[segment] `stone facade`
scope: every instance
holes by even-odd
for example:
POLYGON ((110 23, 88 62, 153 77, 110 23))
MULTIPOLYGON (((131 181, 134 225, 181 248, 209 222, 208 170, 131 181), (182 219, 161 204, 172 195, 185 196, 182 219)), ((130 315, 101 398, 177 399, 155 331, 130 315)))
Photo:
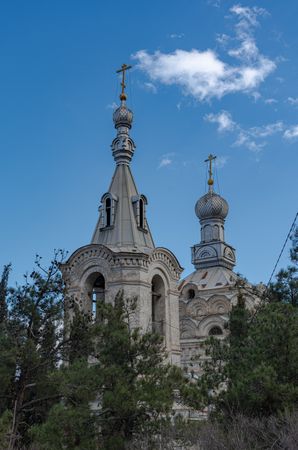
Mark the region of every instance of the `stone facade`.
MULTIPOLYGON (((129 166, 135 150, 135 144, 129 134, 133 119, 133 114, 126 106, 126 97, 122 95, 120 107, 114 112, 113 119, 118 134, 112 143, 112 152, 116 165, 114 174, 108 191, 102 196, 99 208, 99 216, 91 243, 76 250, 62 267, 62 271, 69 297, 75 301, 81 310, 90 313, 95 317, 98 302, 113 302, 119 291, 123 291, 125 297, 137 297, 137 308, 133 318, 133 325, 139 327, 144 331, 153 330, 163 335, 170 361, 174 364, 181 365, 194 377, 200 375, 200 368, 196 362, 197 356, 204 354, 203 343, 207 336, 211 334, 221 337, 226 333, 225 326, 231 306, 236 302, 237 296, 236 282, 238 278, 233 269, 235 262, 235 250, 224 241, 224 225, 228 210, 228 202, 213 191, 213 180, 209 179, 209 191, 196 202, 195 210, 201 225, 201 242, 192 247, 192 261, 196 270, 179 284, 182 268, 174 255, 168 249, 155 247, 146 216, 147 198, 138 191, 129 166)), ((252 307, 256 299, 252 296, 248 296, 247 301, 252 307)))
POLYGON ((96 316, 96 306, 98 301, 113 302, 119 291, 123 291, 125 297, 137 298, 137 308, 133 318, 133 325, 139 327, 144 331, 154 330, 163 336, 169 359, 173 364, 180 365, 179 306, 178 283, 182 269, 174 255, 168 249, 155 247, 146 217, 147 198, 138 193, 130 168, 130 163, 136 145, 129 135, 133 117, 132 113, 126 106, 125 100, 122 100, 121 105, 113 114, 117 136, 112 143, 112 151, 116 164, 115 172, 109 189, 102 197, 99 209, 99 218, 90 244, 76 250, 62 267, 63 274, 69 297, 75 300, 81 309, 96 316))

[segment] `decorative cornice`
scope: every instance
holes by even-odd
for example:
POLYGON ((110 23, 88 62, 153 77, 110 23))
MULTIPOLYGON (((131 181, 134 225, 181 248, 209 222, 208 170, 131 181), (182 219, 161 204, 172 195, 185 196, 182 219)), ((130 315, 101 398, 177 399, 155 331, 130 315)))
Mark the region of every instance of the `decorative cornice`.
POLYGON ((149 264, 152 264, 154 262, 161 262, 169 271, 172 276, 175 280, 179 280, 181 272, 183 271, 183 269, 180 265, 177 259, 172 252, 170 252, 167 248, 158 247, 154 249, 149 258, 149 264))

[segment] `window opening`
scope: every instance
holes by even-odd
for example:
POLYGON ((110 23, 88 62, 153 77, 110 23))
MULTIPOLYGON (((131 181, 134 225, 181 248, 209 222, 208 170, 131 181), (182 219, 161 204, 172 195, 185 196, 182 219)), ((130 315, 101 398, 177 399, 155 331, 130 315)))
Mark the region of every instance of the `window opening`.
POLYGON ((111 226, 111 199, 109 198, 107 198, 105 203, 106 209, 106 225, 107 227, 111 226))
POLYGON ((140 199, 139 202, 139 226, 142 228, 144 228, 144 203, 142 199, 140 199))
POLYGON ((221 335, 223 334, 222 330, 219 326, 216 326, 212 327, 209 331, 209 335, 212 336, 221 335))
POLYGON ((152 280, 152 331, 158 334, 163 335, 165 334, 165 289, 164 284, 162 279, 159 275, 155 275, 152 280))
POLYGON ((193 299, 195 297, 195 293, 194 289, 189 289, 188 292, 188 299, 193 299))
POLYGON ((95 280, 93 286, 91 300, 92 301, 91 308, 92 319, 95 321, 96 320, 101 320, 101 318, 98 309, 99 302, 104 303, 105 297, 105 282, 104 278, 100 273, 95 280))

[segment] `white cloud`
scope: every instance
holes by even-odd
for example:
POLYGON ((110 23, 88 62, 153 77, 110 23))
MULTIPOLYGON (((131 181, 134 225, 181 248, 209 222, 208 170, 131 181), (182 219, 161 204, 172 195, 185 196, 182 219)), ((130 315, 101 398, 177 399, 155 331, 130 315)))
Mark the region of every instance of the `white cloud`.
POLYGON ((214 163, 216 168, 219 169, 223 168, 226 164, 228 160, 228 156, 217 156, 217 157, 214 163))
POLYGON ((157 51, 151 54, 144 50, 140 50, 132 56, 137 60, 139 68, 149 76, 152 81, 156 81, 168 85, 177 85, 181 87, 185 95, 189 95, 200 101, 208 100, 215 97, 220 98, 228 94, 239 92, 249 93, 254 92, 265 79, 277 67, 274 62, 260 53, 253 35, 253 29, 258 25, 257 16, 265 14, 265 10, 258 8, 245 8, 237 4, 229 11, 238 19, 235 27, 236 39, 240 46, 229 50, 228 54, 238 60, 234 66, 223 60, 214 50, 208 49, 201 51, 197 49, 188 50, 177 49, 172 53, 164 53, 157 51))
POLYGON ((184 33, 173 33, 169 35, 169 38, 174 39, 180 39, 184 37, 184 33))
POLYGON ((268 98, 264 100, 265 104, 270 104, 268 105, 278 103, 278 101, 274 98, 268 98))
POLYGON ((158 167, 159 168, 165 167, 172 164, 173 161, 169 158, 165 157, 166 158, 162 158, 158 167))
POLYGON ((241 130, 239 133, 237 138, 233 145, 233 146, 242 147, 242 146, 247 148, 251 151, 256 153, 260 151, 267 144, 264 142, 256 142, 256 140, 251 137, 245 130, 241 130))
POLYGON ((157 93, 157 89, 155 85, 153 83, 149 82, 145 82, 144 85, 145 89, 155 94, 157 93))
POLYGON ((258 138, 262 138, 267 137, 280 132, 284 130, 284 125, 282 121, 279 121, 274 123, 265 125, 258 127, 252 127, 247 130, 248 134, 249 134, 254 137, 258 138))
POLYGON ((221 5, 221 0, 208 0, 208 4, 209 4, 214 7, 219 8, 221 5))
POLYGON ((294 125, 285 130, 283 137, 288 140, 290 140, 294 139, 298 137, 298 125, 294 125))
POLYGON ((170 165, 173 163, 173 155, 174 157, 175 153, 168 153, 163 155, 162 156, 159 165, 158 164, 158 169, 169 166, 170 165))
POLYGON ((231 37, 223 33, 224 34, 217 34, 216 38, 216 42, 224 47, 228 46, 227 45, 230 41, 231 37))
MULTIPOLYGON (((205 116, 204 119, 212 123, 216 123, 218 127, 216 131, 220 132, 225 131, 234 133, 236 139, 232 146, 237 147, 245 147, 254 152, 258 152, 266 146, 267 142, 265 139, 276 134, 280 134, 285 130, 285 126, 282 121, 278 121, 260 126, 257 126, 245 128, 234 121, 231 114, 227 111, 222 111, 216 114, 212 113, 205 116)), ((288 138, 296 137, 294 127, 293 127, 288 130, 290 131, 284 133, 284 137, 288 138), (290 136, 292 132, 293 136, 290 136)), ((298 135, 298 124, 296 129, 297 137, 298 135)))
POLYGON ((288 100, 288 103, 294 106, 297 106, 298 104, 298 98, 288 97, 287 102, 288 100))
POLYGON ((112 103, 107 105, 106 108, 115 110, 118 106, 115 102, 112 103))
POLYGON ((212 123, 216 123, 218 126, 218 131, 220 132, 233 130, 235 126, 235 122, 232 119, 232 115, 228 112, 223 110, 217 114, 211 113, 204 116, 204 119, 212 123))

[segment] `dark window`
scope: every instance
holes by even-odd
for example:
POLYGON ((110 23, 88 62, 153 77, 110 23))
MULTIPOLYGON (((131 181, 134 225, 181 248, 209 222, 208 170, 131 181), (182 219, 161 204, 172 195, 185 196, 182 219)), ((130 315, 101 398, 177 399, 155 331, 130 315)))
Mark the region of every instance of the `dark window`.
POLYGON ((103 276, 100 273, 93 284, 92 297, 92 314, 93 320, 97 320, 100 321, 101 319, 98 312, 98 306, 99 302, 104 302, 105 285, 105 281, 103 276))
POLYGON ((209 334, 210 336, 221 335, 223 334, 222 330, 219 326, 215 326, 213 327, 209 330, 209 334))
POLYGON ((139 202, 139 226, 142 228, 144 228, 144 203, 142 199, 140 199, 139 202))
POLYGON ((165 333, 164 323, 165 319, 165 287, 162 278, 158 275, 154 275, 152 282, 152 331, 157 334, 164 335, 165 333))
POLYGON ((106 227, 111 226, 111 199, 109 198, 107 198, 105 203, 106 209, 106 227))
POLYGON ((195 293, 194 289, 189 289, 188 292, 188 299, 193 299, 195 297, 195 293))

